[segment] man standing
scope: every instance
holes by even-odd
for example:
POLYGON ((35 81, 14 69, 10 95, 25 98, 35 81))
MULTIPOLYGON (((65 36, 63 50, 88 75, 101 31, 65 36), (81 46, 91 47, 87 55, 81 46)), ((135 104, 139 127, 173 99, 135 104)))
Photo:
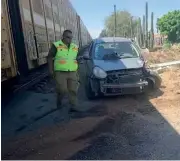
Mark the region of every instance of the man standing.
POLYGON ((50 74, 54 77, 56 82, 57 98, 57 107, 60 108, 62 103, 62 98, 63 100, 64 96, 68 95, 71 108, 72 111, 76 111, 77 101, 78 82, 78 78, 77 74, 78 66, 77 60, 78 46, 73 43, 72 42, 72 31, 68 30, 63 31, 63 36, 62 40, 53 43, 49 52, 48 57, 48 61, 50 74))

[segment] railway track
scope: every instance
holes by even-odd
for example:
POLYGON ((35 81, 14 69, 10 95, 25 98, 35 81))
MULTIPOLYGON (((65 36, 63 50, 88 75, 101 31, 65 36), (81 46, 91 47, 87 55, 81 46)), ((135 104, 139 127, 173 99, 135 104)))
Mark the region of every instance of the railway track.
POLYGON ((42 80, 47 78, 48 77, 48 73, 47 72, 45 73, 39 74, 39 75, 31 80, 24 83, 25 84, 18 85, 16 86, 13 92, 15 94, 19 92, 23 92, 23 91, 28 89, 32 86, 42 81, 42 80))
POLYGON ((38 69, 30 73, 29 74, 29 75, 22 77, 16 78, 16 80, 14 80, 2 85, 2 108, 6 107, 13 97, 18 94, 22 94, 24 92, 37 84, 41 83, 42 82, 48 82, 46 81, 49 77, 48 76, 48 71, 47 66, 39 68, 38 69))

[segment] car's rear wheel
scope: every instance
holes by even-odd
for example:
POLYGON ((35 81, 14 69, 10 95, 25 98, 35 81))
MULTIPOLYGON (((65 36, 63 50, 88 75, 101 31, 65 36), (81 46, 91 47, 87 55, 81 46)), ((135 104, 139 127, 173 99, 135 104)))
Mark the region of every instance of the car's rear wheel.
POLYGON ((96 96, 94 92, 92 90, 91 85, 89 79, 87 79, 86 86, 85 87, 86 95, 89 100, 92 100, 96 98, 96 96))

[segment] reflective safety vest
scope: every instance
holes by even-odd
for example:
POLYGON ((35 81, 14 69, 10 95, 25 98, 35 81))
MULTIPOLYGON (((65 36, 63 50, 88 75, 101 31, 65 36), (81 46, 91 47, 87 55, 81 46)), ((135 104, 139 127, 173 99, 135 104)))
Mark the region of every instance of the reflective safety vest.
POLYGON ((54 70, 57 71, 77 71, 78 67, 78 64, 76 58, 77 58, 78 48, 75 44, 72 43, 71 42, 69 50, 68 47, 61 41, 57 41, 59 42, 55 42, 54 45, 56 46, 57 50, 57 51, 54 61, 54 70))

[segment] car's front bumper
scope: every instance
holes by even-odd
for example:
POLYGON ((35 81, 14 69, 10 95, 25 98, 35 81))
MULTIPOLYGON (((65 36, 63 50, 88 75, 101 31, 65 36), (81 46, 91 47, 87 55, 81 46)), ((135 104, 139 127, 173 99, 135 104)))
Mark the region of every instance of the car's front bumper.
POLYGON ((128 70, 112 71, 108 72, 107 77, 103 79, 91 79, 91 86, 94 93, 101 93, 104 95, 118 95, 135 94, 142 93, 148 90, 148 80, 147 82, 146 77, 143 73, 142 69, 136 69, 132 70, 128 70))
POLYGON ((100 82, 100 92, 104 94, 105 95, 120 95, 131 94, 135 94, 142 93, 146 91, 148 86, 148 82, 146 81, 138 81, 140 82, 133 83, 129 83, 113 84, 107 84, 103 82, 100 82))

